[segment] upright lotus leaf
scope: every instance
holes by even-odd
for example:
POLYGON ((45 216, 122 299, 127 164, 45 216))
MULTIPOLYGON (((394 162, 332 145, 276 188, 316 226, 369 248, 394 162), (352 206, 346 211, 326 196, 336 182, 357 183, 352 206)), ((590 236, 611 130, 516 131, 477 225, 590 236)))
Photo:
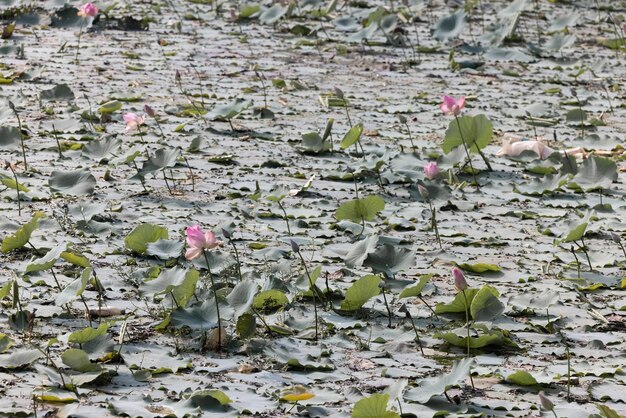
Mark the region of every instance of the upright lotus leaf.
POLYGON ((101 139, 96 141, 91 141, 85 145, 82 149, 82 155, 95 160, 101 160, 115 153, 120 146, 122 142, 120 138, 112 136, 106 136, 101 139))
MULTIPOLYGON (((514 348, 516 349, 520 348, 512 341, 508 332, 497 329, 490 329, 479 323, 473 325, 473 328, 479 335, 469 337, 469 344, 470 348, 475 349, 483 348, 489 346, 514 348)), ((468 347, 467 330, 465 327, 456 329, 452 332, 438 332, 433 335, 434 338, 439 338, 456 347, 464 348, 468 347)))
POLYGON ((160 239, 155 242, 149 243, 146 250, 147 255, 155 256, 163 260, 168 260, 178 258, 182 253, 185 247, 185 243, 177 240, 160 239))
POLYGON ((96 179, 88 169, 78 169, 80 170, 68 171, 58 171, 56 170, 51 173, 48 184, 52 192, 64 195, 81 195, 92 194, 94 191, 96 183, 96 179))
POLYGON ((90 362, 88 355, 84 350, 72 348, 65 351, 61 354, 61 359, 63 363, 69 367, 74 370, 82 373, 89 372, 98 371, 102 370, 102 366, 90 362))
POLYGON ((100 114, 111 114, 117 111, 122 109, 123 105, 120 101, 116 100, 112 100, 105 103, 100 106, 98 110, 100 114))
POLYGON ((161 239, 168 239, 168 232, 167 228, 147 223, 143 223, 134 228, 128 236, 124 240, 126 248, 140 254, 145 254, 149 243, 155 242, 161 239))
POLYGON ((170 168, 175 166, 179 157, 180 157, 182 151, 180 147, 173 148, 162 148, 155 151, 148 160, 144 162, 140 171, 140 175, 145 177, 145 176, 166 168, 170 168))
MULTIPOLYGON (((305 273, 300 275, 297 279, 295 283, 296 288, 306 293, 312 289, 312 285, 311 284, 315 285, 321 274, 322 267, 323 266, 319 265, 314 268, 309 270, 309 274, 305 273)), ((322 292, 319 290, 318 295, 322 292)))
POLYGON ((247 2, 240 5, 239 9, 238 20, 249 19, 259 14, 261 7, 259 3, 253 2, 247 2))
POLYGON ((65 251, 61 253, 61 258, 65 261, 76 266, 85 268, 90 266, 89 260, 84 256, 72 248, 71 250, 65 251))
POLYGON ((553 35, 542 45, 540 49, 544 52, 552 53, 561 51, 561 49, 568 47, 574 44, 576 40, 576 35, 567 35, 561 32, 558 32, 553 35))
POLYGON ((386 277, 391 278, 397 273, 405 270, 415 265, 415 253, 412 249, 405 248, 390 244, 384 244, 375 251, 376 252, 369 253, 363 265, 366 267, 370 267, 374 272, 383 273, 386 277))
POLYGON ((14 280, 10 280, 0 287, 0 301, 1 301, 6 298, 11 294, 11 289, 13 288, 14 280))
POLYGON ((44 90, 40 92, 40 96, 41 100, 52 101, 72 101, 75 97, 74 93, 68 85, 63 83, 56 86, 48 90, 44 90))
POLYGON ((557 243, 565 243, 577 241, 584 237, 587 228, 591 219, 595 215, 594 211, 588 211, 582 219, 576 220, 570 223, 567 229, 563 238, 557 241, 557 243))
POLYGON ((566 116, 566 121, 569 122, 582 123, 587 120, 587 113, 582 109, 580 109, 576 108, 571 110, 566 113, 565 118, 566 116))
POLYGON ((464 27, 466 14, 461 7, 458 11, 450 15, 441 17, 435 24, 433 28, 434 30, 433 37, 441 41, 445 41, 457 37, 462 31, 464 27))
POLYGON ((400 299, 409 297, 413 297, 420 296, 423 290, 433 276, 433 274, 428 274, 420 276, 419 281, 416 285, 408 286, 404 289, 402 291, 399 296, 400 299))
POLYGON ((266 199, 276 203, 280 202, 286 197, 289 195, 289 188, 284 185, 276 185, 265 197, 266 199))
POLYGON ((326 141, 318 132, 309 132, 302 134, 301 152, 306 153, 310 153, 314 154, 323 153, 330 150, 331 146, 330 142, 326 141))
POLYGON ((97 329, 90 327, 75 331, 71 333, 68 337, 68 342, 81 345, 85 344, 99 337, 106 335, 109 329, 109 325, 105 323, 101 323, 97 329))
POLYGON ((12 234, 5 237, 2 242, 0 250, 5 254, 13 250, 22 248, 29 240, 32 234, 39 226, 39 220, 45 216, 44 212, 37 211, 29 221, 12 234))
POLYGON ((7 187, 8 188, 14 190, 18 190, 21 192, 25 192, 26 194, 30 190, 21 183, 16 182, 13 178, 9 177, 2 176, 2 174, 0 174, 0 183, 7 187))
POLYGON ((465 290, 465 298, 462 292, 458 292, 453 301, 447 304, 443 303, 438 303, 435 308, 435 313, 439 314, 454 313, 464 314, 468 310, 471 305, 473 299, 480 289, 475 288, 469 288, 465 290), (465 299, 467 300, 468 305, 466 305, 465 299))
POLYGON ((597 190, 607 189, 611 187, 612 183, 618 179, 617 165, 613 160, 606 158, 593 156, 584 160, 578 168, 578 171, 570 181, 567 187, 585 191, 586 192, 597 190))
POLYGON ((170 295, 173 299, 174 303, 179 307, 186 307, 195 292, 197 283, 199 279, 199 272, 194 269, 189 270, 178 267, 174 267, 170 269, 163 269, 157 278, 146 282, 140 288, 142 295, 149 295, 153 297, 157 297, 161 295, 170 295))
POLYGON ((418 387, 411 389, 405 393, 404 398, 408 400, 424 404, 428 402, 434 396, 442 394, 454 386, 460 385, 469 375, 470 369, 473 359, 469 358, 466 358, 454 363, 451 373, 431 378, 423 379, 418 387))
POLYGON ((341 310, 352 311, 359 309, 373 297, 378 295, 381 291, 379 286, 383 279, 376 275, 368 275, 359 279, 347 289, 344 300, 341 303, 341 310))
POLYGON ((89 221, 95 216, 104 214, 107 210, 107 205, 106 203, 83 200, 74 204, 69 205, 69 215, 78 220, 89 221))
MULTIPOLYGON (((172 311, 171 316, 171 322, 174 327, 179 328, 185 326, 195 330, 201 330, 206 331, 217 327, 218 325, 217 311, 214 298, 210 298, 205 300, 202 304, 186 308, 180 307, 172 311)), ((220 306, 220 314, 226 316, 224 306, 220 306)))
POLYGON ((18 369, 29 365, 40 358, 45 356, 45 354, 39 350, 35 349, 27 350, 15 351, 10 354, 0 354, 0 370, 5 369, 18 369))
POLYGON ((21 133, 17 127, 9 126, 0 126, 0 149, 7 151, 17 151, 21 150, 21 133))
POLYGON ((598 404, 596 404, 596 406, 599 410, 601 414, 602 417, 607 418, 623 418, 623 415, 620 415, 618 412, 606 405, 598 404))
POLYGON ((79 119, 73 119, 69 118, 67 119, 63 119, 47 120, 42 122, 39 127, 40 130, 43 130, 49 133, 74 133, 83 129, 83 125, 79 119))
POLYGON ((252 307, 257 310, 264 312, 272 312, 284 307, 289 304, 289 300, 284 292, 280 290, 276 289, 269 289, 259 293, 254 297, 252 307))
POLYGON ((487 272, 500 272, 501 268, 496 264, 484 263, 479 263, 471 264, 467 263, 463 263, 458 266, 465 271, 469 271, 475 273, 481 274, 487 272))
POLYGON ((350 42, 361 42, 371 39, 378 30, 380 26, 376 22, 372 22, 368 26, 353 34, 347 39, 350 42))
POLYGON ((13 342, 6 334, 0 333, 0 353, 3 353, 13 346, 13 342))
POLYGON ((288 8, 283 6, 279 3, 277 3, 265 10, 260 14, 259 19, 260 22, 268 25, 272 25, 275 23, 287 13, 288 8))
POLYGON ((350 220, 356 223, 374 220, 375 216, 385 208, 385 202, 381 197, 374 195, 359 199, 355 199, 341 205, 336 212, 336 218, 339 220, 350 220))
POLYGON ((252 101, 243 99, 237 99, 233 102, 228 104, 216 106, 213 110, 206 115, 207 118, 213 120, 229 120, 234 118, 247 109, 252 106, 252 101))
POLYGON ((544 310, 557 303, 559 299, 559 293, 550 290, 546 290, 541 293, 525 292, 525 293, 512 296, 509 300, 509 304, 537 310, 544 310))
POLYGON ((408 379, 398 379, 393 383, 385 389, 384 393, 389 395, 389 403, 394 403, 398 401, 398 400, 402 401, 403 397, 402 395, 409 382, 408 379))
POLYGON ((389 394, 374 394, 369 397, 357 401, 354 406, 351 417, 354 418, 400 418, 399 414, 393 411, 387 409, 390 397, 389 394))
POLYGON ((68 243, 63 243, 49 251, 42 257, 32 261, 26 266, 25 273, 40 271, 50 269, 61 257, 62 253, 66 251, 68 243))
POLYGON ((191 393, 185 403, 185 404, 192 408, 198 408, 203 411, 222 412, 229 408, 229 404, 233 402, 225 393, 219 390, 214 389, 212 390, 201 390, 191 393))
POLYGON ((86 288, 92 273, 92 268, 88 267, 83 270, 80 277, 76 279, 67 286, 56 296, 55 301, 55 305, 60 306, 66 305, 71 302, 80 297, 86 288))
POLYGON ((258 286, 253 280, 245 279, 236 285, 226 298, 227 301, 232 308, 233 309, 235 318, 237 318, 248 310, 252 304, 255 296, 258 290, 258 286))
POLYGON ((538 385, 538 381, 528 372, 521 370, 519 370, 505 377, 507 382, 522 386, 534 386, 538 385))
POLYGON ((476 321, 490 321, 503 313, 505 308, 503 303, 498 299, 499 293, 495 288, 485 284, 478 292, 473 299, 470 306, 470 313, 472 318, 476 321))
POLYGON ((362 134, 364 128, 362 123, 353 126, 345 135, 340 144, 341 149, 346 149, 353 145, 358 141, 359 141, 362 134))
POLYGON ((350 249, 346 255, 344 261, 346 265, 350 268, 360 268, 367 257, 371 253, 376 249, 377 244, 379 240, 379 236, 375 234, 371 234, 352 245, 351 245, 350 249))
POLYGON ((240 339, 245 340, 252 337, 256 331, 256 318, 253 314, 249 313, 244 313, 239 315, 237 319, 235 330, 240 339))
POLYGON ((483 149, 490 143, 493 136, 493 125, 485 115, 477 115, 475 116, 459 116, 457 124, 457 119, 452 119, 446 132, 444 140, 442 144, 442 149, 447 155, 453 149, 462 145, 464 140, 470 152, 476 152, 483 149))

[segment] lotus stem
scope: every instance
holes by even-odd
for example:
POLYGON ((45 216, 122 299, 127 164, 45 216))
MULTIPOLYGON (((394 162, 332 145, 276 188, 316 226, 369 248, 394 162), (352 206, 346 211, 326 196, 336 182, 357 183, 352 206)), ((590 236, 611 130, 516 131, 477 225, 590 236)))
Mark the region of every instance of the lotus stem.
POLYGON ((215 285, 210 266, 210 262, 209 260, 207 251, 203 250, 204 257, 207 265, 207 269, 208 275, 210 279, 216 306, 216 310, 218 322, 218 350, 221 350, 222 346, 222 339, 221 341, 222 333, 221 316, 220 314, 218 298, 215 285))

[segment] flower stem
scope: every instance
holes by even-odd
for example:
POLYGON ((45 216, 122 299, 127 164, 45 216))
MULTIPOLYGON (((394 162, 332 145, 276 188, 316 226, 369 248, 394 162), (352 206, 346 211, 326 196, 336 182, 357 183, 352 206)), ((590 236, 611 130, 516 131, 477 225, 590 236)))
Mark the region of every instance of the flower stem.
POLYGON ((290 236, 292 235, 289 224, 288 217, 288 216, 284 207, 280 201, 277 201, 278 204, 284 215, 284 219, 287 227, 288 233, 290 236))
POLYGON ((436 236, 440 249, 443 249, 439 233, 437 224, 435 208, 434 207, 429 199, 428 201, 431 212, 431 225, 433 228, 435 232, 436 236))
POLYGON ((26 171, 28 168, 26 157, 24 139, 24 135, 22 131, 22 127, 21 120, 13 102, 9 101, 9 105, 13 112, 18 122, 18 128, 20 136, 21 145, 23 160, 25 168, 26 171))
POLYGON ((242 276, 240 259, 239 256, 237 248, 231 238, 230 240, 229 240, 233 248, 235 255, 237 263, 238 273, 240 283, 243 279, 242 276))
POLYGON ((477 188, 481 187, 480 186, 477 180, 474 168, 472 162, 467 145, 467 144, 463 135, 460 123, 458 116, 455 115, 455 120, 456 120, 459 131, 464 149, 468 160, 474 181, 476 184, 477 188))
MULTIPOLYGON (((467 327, 467 357, 469 360, 470 356, 470 330, 469 311, 469 307, 465 291, 466 290, 462 290, 463 298, 464 296, 465 306, 466 325, 467 327)), ((475 389, 473 378, 471 372, 471 368, 469 373, 471 384, 473 389, 475 389)))
POLYGON ((316 289, 305 261, 300 251, 297 252, 297 253, 305 269, 308 279, 311 292, 312 290, 314 308, 315 322, 315 341, 319 340, 318 339, 318 317, 316 297, 316 289))
POLYGON ((580 237, 582 238, 580 240, 582 245, 579 245, 579 246, 583 251, 585 255, 589 265, 590 271, 593 271, 592 263, 591 263, 589 255, 587 251, 587 248, 584 241, 584 237, 580 237))
POLYGON ((13 167, 9 162, 7 165, 13 175, 16 187, 17 198, 18 210, 18 216, 21 216, 21 203, 20 188, 20 184, 19 184, 17 175, 13 167))
POLYGON ((221 350, 222 344, 221 338, 222 336, 222 329, 220 312, 219 307, 218 298, 215 285, 211 271, 210 264, 207 251, 203 250, 204 257, 207 265, 208 276, 209 276, 215 300, 216 308, 218 323, 218 350, 221 350))
POLYGON ((384 286, 381 288, 382 292, 383 298, 388 314, 388 327, 391 328, 392 328, 392 313, 389 305, 387 299, 385 291, 385 287, 384 286))
POLYGON ((81 39, 84 24, 85 20, 83 17, 81 20, 81 23, 79 31, 77 44, 75 58, 75 62, 78 66, 79 62, 79 55, 81 39))

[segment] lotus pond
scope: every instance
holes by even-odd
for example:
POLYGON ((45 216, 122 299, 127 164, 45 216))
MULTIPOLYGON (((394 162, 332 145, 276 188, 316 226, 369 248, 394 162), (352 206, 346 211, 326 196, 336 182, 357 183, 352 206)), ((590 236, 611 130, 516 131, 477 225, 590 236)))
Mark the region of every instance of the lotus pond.
POLYGON ((73 2, 0 0, 0 244, 0 417, 175 417, 282 416, 364 418, 494 416, 619 417, 626 414, 626 216, 623 143, 626 131, 626 2, 606 0, 468 0, 464 1, 292 0, 288 1, 178 0, 73 2))

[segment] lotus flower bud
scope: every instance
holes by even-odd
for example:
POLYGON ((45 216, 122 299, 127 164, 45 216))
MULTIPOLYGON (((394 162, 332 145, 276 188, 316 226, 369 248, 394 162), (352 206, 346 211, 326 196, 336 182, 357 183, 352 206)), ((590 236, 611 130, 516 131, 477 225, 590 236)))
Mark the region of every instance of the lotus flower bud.
POLYGON ((462 291, 466 290, 469 287, 467 282, 462 271, 458 268, 453 268, 452 273, 454 279, 454 283, 457 290, 462 291))
POLYGON ((543 391, 541 391, 538 396, 539 396, 540 401, 542 408, 546 410, 553 411, 555 406, 553 402, 547 397, 545 395, 543 391))

